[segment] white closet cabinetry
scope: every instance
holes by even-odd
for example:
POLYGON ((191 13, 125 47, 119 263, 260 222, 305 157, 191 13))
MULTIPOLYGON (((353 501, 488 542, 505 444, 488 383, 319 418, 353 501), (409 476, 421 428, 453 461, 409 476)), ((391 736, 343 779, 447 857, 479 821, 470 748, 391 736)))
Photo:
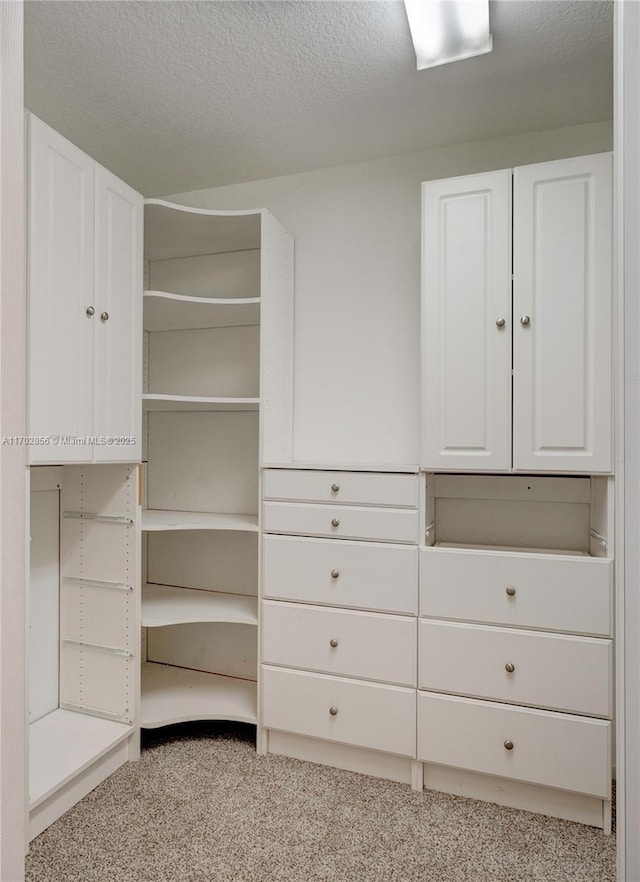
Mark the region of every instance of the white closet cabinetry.
MULTIPOLYGON (((269 733, 269 750, 341 765, 346 757, 334 751, 365 751, 367 765, 355 768, 393 777, 415 758, 416 700, 416 634, 417 544, 419 536, 418 475, 303 470, 269 469, 264 472, 263 537, 264 599, 262 604, 263 724, 269 733), (379 758, 382 752, 392 755, 389 761, 379 758)), ((350 752, 348 763, 357 762, 350 752)))
POLYGON ((141 448, 139 397, 141 385, 142 197, 33 115, 29 115, 29 435, 34 437, 30 447, 30 462, 139 461, 141 448), (93 436, 114 439, 112 443, 91 440, 93 436))
POLYGON ((422 467, 430 470, 583 472, 606 473, 612 469, 611 316, 611 155, 603 154, 517 168, 514 176, 513 213, 511 209, 512 171, 508 170, 423 184, 423 434, 422 467), (512 393, 513 397, 513 449, 511 441, 512 393), (513 264, 510 256, 513 227, 513 264))
POLYGON ((150 728, 187 720, 226 719, 258 724, 259 469, 262 461, 291 459, 291 414, 293 287, 293 242, 268 211, 225 212, 207 211, 151 200, 145 206, 146 289, 144 296, 144 433, 145 441, 144 580, 141 623, 146 630, 146 658, 142 672, 142 727, 150 728))

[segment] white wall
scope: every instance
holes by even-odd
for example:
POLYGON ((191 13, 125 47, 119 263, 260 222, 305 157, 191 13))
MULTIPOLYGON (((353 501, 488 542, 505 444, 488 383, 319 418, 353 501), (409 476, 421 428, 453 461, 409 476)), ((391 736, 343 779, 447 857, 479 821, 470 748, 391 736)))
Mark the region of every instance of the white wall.
POLYGON ((461 145, 305 173, 170 196, 171 200, 199 207, 223 209, 269 208, 293 235, 296 243, 294 453, 295 461, 388 464, 417 464, 419 457, 419 347, 420 181, 611 150, 612 123, 604 122, 461 145))

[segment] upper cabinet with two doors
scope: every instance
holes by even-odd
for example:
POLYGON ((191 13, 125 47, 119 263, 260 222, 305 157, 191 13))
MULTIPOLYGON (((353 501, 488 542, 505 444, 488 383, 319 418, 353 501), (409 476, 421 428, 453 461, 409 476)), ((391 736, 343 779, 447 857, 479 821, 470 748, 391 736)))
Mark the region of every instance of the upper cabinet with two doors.
POLYGON ((141 418, 140 414, 143 259, 142 254, 143 199, 139 194, 30 113, 28 145, 29 179, 29 389, 28 424, 31 463, 63 462, 135 461, 140 459, 141 418))
POLYGON ((611 154, 599 154, 423 184, 423 413, 422 468, 432 470, 604 473, 612 471, 612 237, 611 154))

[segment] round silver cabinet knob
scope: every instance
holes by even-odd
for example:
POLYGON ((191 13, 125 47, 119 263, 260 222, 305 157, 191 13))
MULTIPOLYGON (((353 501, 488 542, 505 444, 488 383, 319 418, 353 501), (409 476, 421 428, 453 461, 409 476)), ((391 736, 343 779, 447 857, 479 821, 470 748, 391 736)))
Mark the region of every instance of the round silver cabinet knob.
POLYGON ((521 316, 520 321, 521 325, 526 326, 530 324, 531 320, 530 316, 526 315, 522 315, 524 316, 521 316))
POLYGON ((340 523, 339 519, 337 518, 333 518, 331 522, 331 525, 334 527, 338 527, 340 523))
POLYGON ((89 306, 86 310, 86 314, 88 317, 92 317, 95 313, 95 309, 93 306, 89 306))
POLYGON ((513 750, 514 746, 513 742, 509 739, 508 739, 504 741, 504 746, 506 750, 513 750))
POLYGON ((335 716, 338 714, 338 710, 337 707, 333 706, 329 708, 329 711, 330 715, 335 716))
POLYGON ((335 580, 336 579, 338 579, 340 575, 340 571, 334 568, 331 572, 331 578, 335 580))
POLYGON ((109 320, 109 313, 105 311, 101 313, 100 317, 103 322, 105 322, 109 320))
POLYGON ((508 586, 506 589, 506 594, 510 597, 512 597, 516 595, 516 588, 512 586, 508 586))
POLYGON ((338 640, 334 638, 333 637, 330 641, 330 645, 332 648, 336 648, 338 645, 338 640))
POLYGON ((331 490, 334 494, 335 493, 339 492, 340 488, 340 485, 336 483, 333 483, 331 486, 331 490))
POLYGON ((496 327, 501 328, 505 327, 506 322, 504 318, 499 318, 501 319, 496 320, 496 327))
POLYGON ((505 664, 505 669, 507 673, 512 673, 515 671, 515 667, 512 663, 508 662, 510 663, 505 664))

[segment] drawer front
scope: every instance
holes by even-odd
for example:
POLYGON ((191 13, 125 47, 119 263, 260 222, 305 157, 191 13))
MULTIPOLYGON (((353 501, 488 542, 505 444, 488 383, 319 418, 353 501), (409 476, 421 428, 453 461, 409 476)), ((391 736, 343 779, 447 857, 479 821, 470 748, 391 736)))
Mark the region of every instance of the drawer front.
POLYGON ((419 625, 419 688, 596 716, 609 717, 612 711, 612 645, 609 639, 565 636, 518 630, 422 620, 419 625))
POLYGON ((494 703, 419 693, 418 700, 418 759, 426 762, 455 767, 604 798, 610 798, 611 774, 611 724, 605 721, 543 711, 516 708, 494 703), (511 750, 506 749, 505 741, 514 744, 511 750))
POLYGON ((586 557, 582 558, 509 552, 496 552, 435 548, 420 550, 420 614, 425 617, 451 619, 584 634, 610 636, 612 625, 612 598, 613 564, 611 560, 586 557))
POLYGON ((264 666, 262 682, 263 696, 263 726, 284 731, 405 756, 414 757, 416 744, 416 691, 406 688, 373 684, 301 672, 295 672, 264 666))
POLYGON ((264 472, 263 494, 265 499, 289 501, 329 503, 333 504, 374 505, 386 507, 418 508, 418 475, 304 470, 269 469, 264 472))
POLYGON ((407 510, 357 507, 353 506, 319 505, 293 503, 265 502, 263 512, 263 529, 268 532, 302 535, 322 536, 338 539, 342 538, 417 544, 418 540, 418 511, 407 510))
POLYGON ((266 535, 263 538, 263 573, 264 595, 271 598, 412 615, 417 615, 418 599, 418 548, 346 541, 336 542, 329 540, 266 535))
POLYGON ((263 602, 263 661, 270 664, 385 682, 400 685, 416 687, 416 654, 417 624, 415 619, 361 612, 350 612, 269 601, 263 602))

